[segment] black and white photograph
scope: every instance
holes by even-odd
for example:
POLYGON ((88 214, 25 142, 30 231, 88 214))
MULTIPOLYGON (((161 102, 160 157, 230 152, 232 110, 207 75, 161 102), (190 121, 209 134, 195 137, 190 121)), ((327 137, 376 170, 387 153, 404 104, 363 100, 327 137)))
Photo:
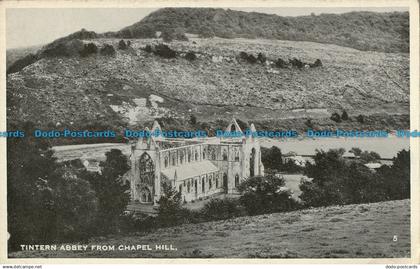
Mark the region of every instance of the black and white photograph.
POLYGON ((178 5, 105 7, 100 6, 4 7, 5 35, 5 121, 0 140, 6 144, 4 189, 7 226, 6 248, 8 261, 23 259, 72 258, 80 261, 86 258, 206 259, 272 259, 324 259, 328 261, 339 259, 405 259, 406 263, 419 262, 418 230, 413 240, 413 213, 418 218, 419 208, 412 208, 414 198, 418 207, 418 188, 413 192, 413 157, 418 166, 418 153, 413 155, 413 142, 419 144, 418 111, 413 109, 413 91, 410 81, 413 70, 410 41, 410 19, 413 1, 396 1, 398 5, 359 6, 318 5, 309 1, 306 6, 270 6, 256 2, 251 6, 215 4, 204 6, 178 5))

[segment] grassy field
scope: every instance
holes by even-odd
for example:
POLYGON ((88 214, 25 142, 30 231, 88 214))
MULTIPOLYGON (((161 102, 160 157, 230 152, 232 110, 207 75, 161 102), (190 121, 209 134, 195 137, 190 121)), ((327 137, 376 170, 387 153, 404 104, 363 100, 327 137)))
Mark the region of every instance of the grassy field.
POLYGON ((106 258, 115 257, 180 258, 184 257, 207 258, 370 258, 393 257, 410 257, 410 200, 402 200, 369 204, 338 206, 323 208, 316 208, 293 212, 272 214, 249 217, 242 217, 228 220, 196 224, 190 224, 158 230, 147 234, 136 234, 93 239, 88 243, 87 251, 23 251, 9 254, 13 257, 19 258, 30 257, 101 257, 106 258), (91 250, 92 245, 113 246, 117 249, 119 245, 149 245, 152 250, 122 251, 105 251, 91 250), (171 245, 178 250, 158 251, 154 249, 156 244, 171 245), (397 235, 397 241, 392 239, 397 235))

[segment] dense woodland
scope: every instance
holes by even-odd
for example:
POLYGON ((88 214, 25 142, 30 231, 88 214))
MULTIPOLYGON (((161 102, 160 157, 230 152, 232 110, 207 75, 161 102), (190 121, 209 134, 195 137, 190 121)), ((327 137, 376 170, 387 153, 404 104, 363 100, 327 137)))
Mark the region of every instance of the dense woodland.
POLYGON ((109 36, 116 36, 126 38, 141 38, 154 37, 156 31, 165 32, 182 30, 187 33, 197 34, 202 37, 210 37, 215 36, 225 38, 260 38, 303 41, 310 41, 322 43, 328 43, 355 48, 361 50, 369 50, 385 52, 409 52, 409 12, 378 13, 372 12, 352 12, 341 14, 326 14, 292 17, 284 17, 263 13, 207 8, 164 8, 152 13, 139 22, 125 28, 116 33, 108 33, 109 36))

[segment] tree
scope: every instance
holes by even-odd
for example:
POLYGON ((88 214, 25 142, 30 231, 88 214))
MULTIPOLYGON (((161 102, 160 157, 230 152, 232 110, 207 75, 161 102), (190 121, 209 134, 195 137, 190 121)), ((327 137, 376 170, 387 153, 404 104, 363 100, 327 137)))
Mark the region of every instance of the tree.
MULTIPOLYGON (((20 244, 36 244, 51 243, 56 238, 53 238, 54 231, 58 228, 55 224, 54 204, 52 191, 49 182, 57 178, 56 170, 58 166, 52 152, 49 147, 48 140, 32 138, 31 136, 23 138, 7 138, 7 189, 8 231, 11 236, 9 242, 9 247, 13 250, 17 250, 20 244)), ((21 129, 27 134, 32 133, 35 128, 32 123, 25 123, 19 128, 16 124, 11 124, 12 128, 21 129)))
POLYGON ((347 113, 344 109, 341 116, 341 119, 345 121, 349 119, 349 118, 347 113))
POLYGON ((265 63, 267 59, 265 55, 264 54, 260 52, 261 53, 258 53, 257 59, 260 63, 264 64, 265 63))
POLYGON ((351 150, 348 151, 352 153, 356 156, 360 156, 362 152, 362 151, 361 149, 356 147, 352 147, 351 150))
POLYGON ((363 115, 358 115, 356 118, 356 119, 358 122, 363 124, 365 121, 365 119, 363 115))
POLYGON ((110 56, 114 56, 115 54, 115 50, 113 46, 109 44, 104 44, 102 48, 100 49, 100 53, 101 55, 110 56))
POLYGON ((155 51, 154 49, 153 53, 161 57, 166 58, 176 58, 176 51, 173 50, 168 46, 164 44, 159 44, 154 47, 155 51))
POLYGON ((410 198, 410 151, 404 150, 398 152, 396 157, 393 158, 393 163, 391 167, 385 166, 385 165, 378 169, 377 174, 381 181, 381 187, 382 185, 384 195, 383 200, 404 199, 410 198))
POLYGON ((79 52, 82 57, 86 57, 92 54, 96 54, 98 50, 97 46, 93 43, 87 43, 89 44, 85 44, 82 50, 79 52))
POLYGON ((167 226, 172 226, 178 224, 184 223, 185 212, 182 208, 182 200, 181 193, 177 191, 168 183, 162 183, 162 188, 163 192, 158 202, 158 213, 157 218, 159 225, 164 227, 167 226))
POLYGON ((118 44, 118 49, 122 50, 126 50, 128 47, 126 43, 123 39, 121 39, 118 44))
POLYGON ((115 149, 110 149, 112 150, 106 153, 106 160, 100 163, 101 170, 101 174, 97 173, 92 173, 89 178, 91 184, 96 193, 98 199, 98 228, 101 233, 110 233, 118 231, 119 221, 130 200, 130 196, 129 192, 130 188, 129 184, 122 181, 122 177, 129 169, 127 157, 119 150, 115 149), (107 225, 99 225, 101 223, 107 223, 107 225))
MULTIPOLYGON (((8 230, 11 235, 9 246, 11 250, 17 250, 20 244, 50 244, 56 242, 70 242, 85 239, 91 234, 96 214, 96 200, 95 193, 88 182, 84 179, 82 169, 79 164, 58 163, 54 157, 47 140, 33 138, 29 137, 8 139, 7 154, 7 180, 8 230)), ((28 134, 33 132, 35 126, 31 123, 23 123, 19 129, 23 130, 28 134)), ((14 129, 18 126, 12 123, 10 127, 14 129)))
POLYGON ((375 152, 371 151, 362 151, 359 156, 361 161, 364 163, 375 162, 379 161, 381 158, 379 154, 375 152))
POLYGON ((190 61, 193 61, 197 59, 197 57, 194 52, 190 51, 186 53, 185 58, 190 61))
POLYGON ((197 123, 197 119, 195 115, 191 114, 190 117, 189 121, 191 125, 196 125, 197 123))
POLYGON ((262 147, 261 150, 261 160, 265 168, 272 169, 280 170, 283 163, 282 160, 282 154, 281 150, 277 147, 273 146, 269 149, 262 147))
POLYGON ((339 114, 335 112, 331 115, 330 119, 338 123, 341 122, 341 118, 339 114))
POLYGON ((263 214, 276 212, 289 211, 297 208, 297 203, 291 196, 290 191, 284 189, 284 180, 272 175, 265 176, 259 176, 248 178, 238 186, 238 189, 241 193, 240 202, 245 208, 249 215, 254 215, 263 214))

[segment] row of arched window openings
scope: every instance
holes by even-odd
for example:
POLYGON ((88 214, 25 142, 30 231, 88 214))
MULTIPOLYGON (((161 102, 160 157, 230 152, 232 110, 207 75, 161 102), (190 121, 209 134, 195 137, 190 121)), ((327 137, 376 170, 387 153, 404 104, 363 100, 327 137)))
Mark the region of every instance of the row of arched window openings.
MULTIPOLYGON (((179 164, 182 165, 185 161, 189 163, 192 161, 199 161, 200 156, 199 155, 199 151, 196 149, 194 152, 194 160, 193 157, 191 151, 188 150, 186 155, 183 150, 176 152, 180 152, 177 154, 178 153, 173 153, 165 156, 164 159, 164 168, 166 168, 170 166, 176 166, 177 164, 177 156, 179 153, 179 164)), ((217 160, 216 151, 215 147, 210 150, 208 150, 209 154, 204 150, 203 149, 202 156, 203 161, 209 157, 211 157, 208 159, 213 160, 217 160)), ((225 147, 222 152, 222 160, 227 162, 228 158, 228 151, 225 147)), ((234 154, 234 161, 240 161, 240 153, 238 149, 235 149, 234 154)))
MULTIPOLYGON (((178 186, 178 191, 181 193, 185 192, 188 193, 194 192, 195 194, 199 194, 199 181, 201 182, 200 186, 201 190, 201 194, 214 189, 223 188, 227 189, 227 175, 225 172, 223 175, 223 179, 219 178, 219 173, 211 174, 203 176, 199 179, 187 179, 183 181, 183 183, 178 186)), ((240 182, 240 178, 237 173, 235 176, 235 188, 239 186, 240 182)))

